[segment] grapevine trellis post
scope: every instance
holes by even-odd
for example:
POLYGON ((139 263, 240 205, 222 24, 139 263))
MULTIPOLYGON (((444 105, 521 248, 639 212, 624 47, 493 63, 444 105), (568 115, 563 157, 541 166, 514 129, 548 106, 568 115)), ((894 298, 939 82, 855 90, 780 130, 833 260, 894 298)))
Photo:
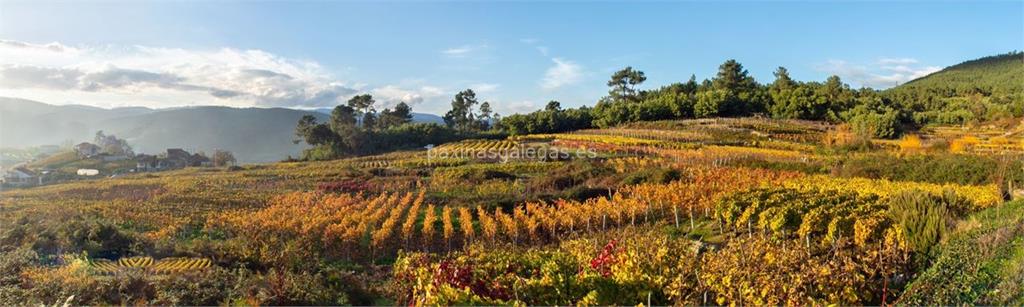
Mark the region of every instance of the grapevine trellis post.
POLYGON ((810 237, 809 235, 805 235, 805 243, 808 256, 812 255, 811 254, 810 241, 810 237))
POLYGON ((785 230, 783 228, 782 233, 782 244, 784 253, 788 253, 787 240, 785 240, 786 236, 785 234, 785 230))
POLYGON ((678 228, 679 228, 679 220, 678 207, 677 205, 673 205, 673 211, 675 219, 675 227, 678 228))
POLYGON ((649 223, 650 213, 651 215, 651 208, 650 201, 648 198, 644 203, 644 204, 646 211, 644 222, 645 224, 649 223))
POLYGON ((693 208, 692 203, 689 207, 690 228, 691 233, 695 228, 695 223, 694 219, 693 208))

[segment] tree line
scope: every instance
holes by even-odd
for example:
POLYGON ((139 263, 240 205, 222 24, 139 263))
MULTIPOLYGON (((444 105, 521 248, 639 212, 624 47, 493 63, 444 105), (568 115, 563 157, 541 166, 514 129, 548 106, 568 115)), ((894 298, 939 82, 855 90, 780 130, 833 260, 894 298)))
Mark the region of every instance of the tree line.
MULTIPOLYGON (((952 78, 963 79, 966 74, 981 84, 983 88, 958 88, 950 90, 933 90, 926 86, 936 82, 915 80, 904 86, 882 91, 864 87, 855 90, 834 75, 821 82, 813 81, 805 82, 793 80, 785 67, 777 67, 772 83, 758 83, 739 62, 731 59, 721 64, 715 76, 700 82, 692 74, 688 81, 674 83, 649 90, 639 89, 647 78, 644 72, 629 66, 616 72, 607 81, 608 93, 592 107, 562 108, 559 101, 550 101, 542 110, 503 117, 493 112, 490 102, 480 102, 473 90, 467 89, 455 94, 450 109, 443 117, 445 125, 411 123, 411 107, 402 101, 394 109, 374 110, 374 99, 368 94, 358 95, 334 109, 328 122, 319 124, 314 116, 304 116, 296 128, 297 142, 304 141, 313 147, 304 154, 304 159, 324 159, 381 152, 440 143, 471 137, 498 137, 508 134, 552 133, 598 127, 603 128, 631 122, 714 117, 763 116, 781 119, 796 119, 847 123, 858 134, 880 138, 896 138, 904 131, 930 124, 958 124, 1024 116, 1024 94, 1003 88, 1022 77, 1015 75, 1024 65, 1005 65, 1022 61, 1024 53, 1011 53, 964 63, 968 68, 957 70, 952 78), (993 70, 1006 77, 997 82, 982 82, 993 70)), ((936 74, 943 79, 943 71, 936 74)))
POLYGON ((511 134, 550 133, 597 127, 610 127, 628 122, 713 117, 730 117, 760 115, 780 119, 798 119, 846 123, 859 133, 881 138, 895 138, 904 131, 930 124, 963 124, 1024 116, 1024 93, 1005 89, 1016 83, 1024 83, 1023 52, 1003 55, 966 62, 969 68, 956 70, 952 77, 945 71, 936 74, 939 79, 966 80, 979 85, 972 87, 961 84, 951 89, 947 82, 916 80, 902 86, 883 91, 867 88, 853 89, 834 74, 822 82, 803 82, 792 79, 787 69, 780 66, 774 73, 775 78, 772 83, 760 84, 735 60, 724 61, 713 78, 698 83, 694 75, 686 82, 674 83, 651 90, 637 89, 647 78, 642 71, 628 67, 614 73, 608 82, 609 92, 593 106, 562 110, 554 100, 545 109, 526 114, 510 115, 497 124, 498 128, 511 134), (933 85, 947 85, 937 90, 933 85))
POLYGON ((480 103, 471 88, 456 94, 451 104, 453 108, 443 117, 445 125, 412 122, 412 108, 405 102, 398 103, 393 109, 387 108, 378 112, 374 106, 376 102, 370 94, 357 95, 349 99, 346 104, 336 106, 332 111, 328 120, 321 124, 314 115, 305 115, 299 121, 296 127, 294 143, 304 142, 312 147, 303 152, 302 160, 322 160, 369 154, 420 147, 431 144, 438 144, 473 137, 488 137, 502 135, 493 131, 491 123, 499 117, 492 112, 489 101, 480 103))

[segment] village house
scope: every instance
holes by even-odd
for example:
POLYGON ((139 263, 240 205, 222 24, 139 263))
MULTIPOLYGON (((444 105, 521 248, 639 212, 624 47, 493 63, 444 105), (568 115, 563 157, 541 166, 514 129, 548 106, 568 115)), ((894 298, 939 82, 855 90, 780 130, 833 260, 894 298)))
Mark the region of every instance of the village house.
POLYGON ((126 160, 130 158, 128 155, 122 154, 104 154, 106 153, 97 155, 102 161, 107 162, 119 161, 126 160))
POLYGON ((211 160, 204 155, 197 153, 191 154, 184 150, 179 148, 170 148, 164 153, 158 156, 141 154, 135 156, 136 166, 136 171, 140 172, 168 170, 189 167, 209 167, 213 165, 211 160))
POLYGON ((212 167, 213 165, 212 160, 204 155, 197 153, 191 156, 189 160, 189 166, 198 167, 212 167))
POLYGON ((77 175, 82 176, 95 176, 99 174, 99 170, 95 169, 78 169, 76 173, 77 175))
POLYGON ((84 158, 89 158, 97 155, 101 153, 101 148, 97 145, 88 142, 84 142, 74 146, 74 149, 78 156, 84 158))
POLYGON ((166 150, 166 156, 158 162, 158 167, 162 169, 172 169, 183 168, 189 166, 189 162, 191 155, 186 151, 182 149, 178 148, 171 148, 166 150))
POLYGON ((5 185, 19 187, 38 185, 42 184, 42 177, 38 173, 23 167, 17 167, 7 171, 3 177, 3 182, 5 185))
POLYGON ((155 171, 159 170, 158 165, 158 158, 153 155, 140 154, 135 156, 136 164, 136 171, 140 172, 155 171))

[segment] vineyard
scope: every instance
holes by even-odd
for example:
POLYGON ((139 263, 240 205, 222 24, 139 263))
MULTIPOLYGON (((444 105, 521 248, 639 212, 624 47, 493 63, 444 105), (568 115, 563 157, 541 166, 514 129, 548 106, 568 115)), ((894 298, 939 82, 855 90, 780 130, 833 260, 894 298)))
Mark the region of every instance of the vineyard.
POLYGON ((938 128, 915 140, 887 141, 890 145, 848 146, 835 142, 838 127, 818 122, 739 118, 646 122, 566 133, 515 136, 505 140, 467 140, 431 148, 328 161, 255 164, 231 168, 194 168, 4 191, 0 195, 0 304, 51 304, 72 297, 75 305, 133 304, 230 305, 757 305, 1018 304, 1024 300, 1021 200, 1024 172, 1020 152, 982 152, 977 149, 1002 137, 983 130, 970 137, 938 128), (534 160, 503 154, 529 149, 568 153, 534 160), (501 151, 499 158, 481 158, 476 152, 501 151), (938 135, 950 135, 945 148, 937 146, 938 135))

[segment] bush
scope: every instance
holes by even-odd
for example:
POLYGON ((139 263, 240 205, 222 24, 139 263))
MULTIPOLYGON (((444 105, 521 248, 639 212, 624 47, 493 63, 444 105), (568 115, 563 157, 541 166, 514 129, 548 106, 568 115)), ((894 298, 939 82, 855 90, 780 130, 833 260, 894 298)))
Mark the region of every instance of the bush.
POLYGON ((608 188, 589 187, 581 185, 574 187, 570 188, 563 191, 560 198, 570 200, 580 201, 584 201, 588 199, 600 197, 608 197, 610 196, 608 188))
POLYGON ((948 207, 948 203, 956 200, 948 200, 943 197, 938 197, 923 191, 913 190, 898 194, 890 200, 889 215, 902 230, 907 242, 913 250, 929 257, 932 253, 932 248, 943 238, 954 220, 954 215, 948 207))
POLYGON ((21 275, 23 271, 38 263, 39 259, 38 255, 31 249, 22 247, 8 252, 0 253, 0 305, 15 305, 24 304, 24 291, 20 285, 21 279, 21 275))
POLYGON ((878 138, 892 139, 898 136, 900 132, 900 123, 895 111, 883 113, 857 113, 848 120, 856 134, 878 138))

